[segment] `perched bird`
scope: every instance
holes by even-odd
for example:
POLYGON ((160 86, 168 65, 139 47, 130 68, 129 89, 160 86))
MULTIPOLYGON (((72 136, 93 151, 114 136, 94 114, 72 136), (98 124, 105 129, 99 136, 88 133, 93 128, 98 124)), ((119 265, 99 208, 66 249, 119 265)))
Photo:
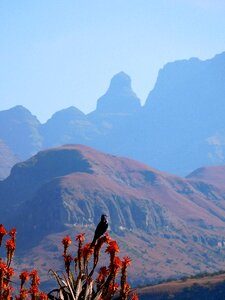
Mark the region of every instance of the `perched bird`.
POLYGON ((107 218, 107 216, 103 214, 101 217, 101 219, 99 223, 96 228, 93 240, 91 244, 91 247, 94 247, 97 240, 97 239, 105 233, 108 227, 108 222, 106 216, 107 218))

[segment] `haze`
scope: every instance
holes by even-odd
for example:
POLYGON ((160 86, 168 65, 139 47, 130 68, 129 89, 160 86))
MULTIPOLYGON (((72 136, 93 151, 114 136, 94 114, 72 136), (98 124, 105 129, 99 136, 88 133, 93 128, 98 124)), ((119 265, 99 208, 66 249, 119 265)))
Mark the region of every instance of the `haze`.
POLYGON ((211 58, 216 54, 225 50, 224 30, 225 26, 225 1, 175 0, 171 1, 125 0, 66 1, 52 0, 24 1, 26 0, 15 1, 0 0, 0 110, 7 109, 18 104, 22 104, 26 107, 44 123, 56 111, 72 105, 87 113, 95 109, 96 101, 107 89, 112 76, 122 70, 131 76, 133 89, 144 103, 156 80, 158 71, 165 63, 179 59, 186 59, 194 56, 203 59, 211 58))

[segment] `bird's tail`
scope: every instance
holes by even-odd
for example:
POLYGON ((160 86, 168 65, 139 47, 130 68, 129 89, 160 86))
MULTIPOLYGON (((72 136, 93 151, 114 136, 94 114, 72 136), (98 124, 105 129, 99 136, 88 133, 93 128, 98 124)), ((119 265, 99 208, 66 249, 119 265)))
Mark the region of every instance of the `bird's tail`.
POLYGON ((96 240, 95 237, 91 243, 90 247, 93 248, 94 247, 96 243, 96 240))

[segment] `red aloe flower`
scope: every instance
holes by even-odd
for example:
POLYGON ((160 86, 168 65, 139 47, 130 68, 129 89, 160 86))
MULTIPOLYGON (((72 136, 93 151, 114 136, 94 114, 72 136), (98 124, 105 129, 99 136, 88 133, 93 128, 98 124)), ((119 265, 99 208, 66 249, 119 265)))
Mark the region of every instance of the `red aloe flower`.
POLYGON ((114 295, 118 289, 119 288, 119 284, 115 282, 112 284, 110 284, 109 289, 109 291, 110 295, 114 295))
POLYGON ((39 300, 47 300, 48 299, 48 295, 46 293, 42 292, 39 294, 39 300))
POLYGON ((14 256, 15 250, 16 248, 15 241, 11 239, 10 239, 6 241, 7 255, 7 263, 8 267, 10 265, 12 260, 14 256))
POLYGON ((121 268, 122 264, 122 263, 119 257, 117 255, 114 259, 113 264, 116 269, 117 269, 121 268))
POLYGON ((66 254, 68 248, 72 243, 72 239, 71 241, 70 235, 69 237, 68 235, 64 237, 62 241, 62 243, 64 246, 64 254, 66 254))
POLYGON ((21 280, 21 291, 23 289, 25 282, 29 280, 29 273, 27 271, 23 271, 20 275, 19 277, 21 280))
POLYGON ((80 234, 76 236, 76 240, 80 241, 79 242, 78 247, 78 262, 79 272, 83 271, 82 270, 82 264, 81 260, 82 254, 82 244, 85 239, 84 234, 85 236, 85 233, 81 233, 83 234, 80 234))
POLYGON ((31 271, 29 275, 32 281, 31 284, 33 286, 38 286, 40 283, 40 279, 38 273, 38 271, 34 269, 34 270, 31 271))
POLYGON ((32 296, 32 299, 35 299, 36 296, 38 296, 39 290, 38 291, 38 286, 35 285, 31 286, 30 290, 29 291, 29 292, 32 296))
POLYGON ((82 250, 82 254, 83 258, 87 260, 92 254, 93 252, 93 248, 91 248, 91 243, 89 243, 85 245, 82 250))
POLYGON ((70 270, 70 265, 73 260, 72 256, 68 254, 69 255, 65 254, 63 256, 64 258, 65 268, 68 275, 70 270))
POLYGON ((5 274, 7 267, 7 265, 3 262, 1 258, 0 259, 0 294, 1 296, 1 292, 4 286, 4 280, 5 274))
POLYGON ((106 277, 109 273, 109 270, 104 266, 100 268, 98 276, 96 279, 96 282, 100 284, 104 283, 106 277))
POLYGON ((119 247, 116 241, 115 240, 111 240, 109 243, 108 247, 107 247, 105 252, 110 253, 108 254, 113 254, 111 253, 115 254, 116 252, 120 252, 119 247))
POLYGON ((4 236, 5 234, 6 236, 7 232, 5 228, 1 223, 0 226, 0 247, 2 243, 2 240, 4 236))
POLYGON ((122 264, 122 271, 121 282, 121 286, 120 295, 121 299, 127 299, 128 294, 130 290, 130 287, 126 281, 127 279, 127 268, 131 263, 131 259, 127 256, 126 255, 123 259, 122 264))
POLYGON ((139 299, 137 294, 135 293, 134 293, 131 298, 131 300, 138 300, 139 299))
POLYGON ((16 233, 16 231, 17 233, 16 228, 12 228, 9 233, 9 234, 11 237, 13 241, 15 241, 16 233))
POLYGON ((89 243, 85 245, 82 250, 82 255, 83 259, 84 269, 86 269, 89 258, 92 254, 94 250, 92 246, 91 248, 91 243, 89 243))
POLYGON ((128 266, 130 266, 131 262, 132 261, 130 257, 126 256, 124 258, 123 256, 122 267, 125 268, 128 266))
POLYGON ((78 242, 83 242, 85 239, 84 235, 85 237, 85 233, 82 233, 76 236, 76 240, 80 241, 78 242))
POLYGON ((18 297, 16 297, 16 300, 26 300, 28 296, 28 290, 24 289, 19 291, 21 292, 20 293, 18 297))
POLYGON ((15 273, 13 268, 7 267, 6 270, 5 275, 6 273, 6 277, 8 280, 13 276, 14 276, 15 273))
POLYGON ((115 256, 113 260, 113 263, 110 263, 109 270, 110 268, 110 273, 113 274, 113 277, 116 277, 118 273, 120 268, 121 268, 122 264, 122 263, 119 257, 115 256))
POLYGON ((14 288, 10 286, 6 286, 4 289, 3 296, 2 294, 3 298, 1 299, 7 300, 11 300, 12 298, 12 294, 14 290, 14 288))

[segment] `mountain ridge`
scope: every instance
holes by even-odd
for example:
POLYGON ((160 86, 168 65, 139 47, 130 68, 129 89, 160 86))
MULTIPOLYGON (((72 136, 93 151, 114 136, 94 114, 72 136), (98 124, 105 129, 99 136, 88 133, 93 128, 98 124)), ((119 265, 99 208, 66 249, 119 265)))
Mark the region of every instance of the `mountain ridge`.
MULTIPOLYGON (((26 159, 31 155, 42 149, 70 143, 80 143, 107 152, 117 155, 124 156, 141 161, 158 169, 179 175, 185 176, 200 167, 211 165, 221 165, 225 163, 225 134, 224 119, 225 107, 224 103, 225 91, 224 83, 225 77, 225 52, 205 61, 195 58, 168 63, 160 70, 154 87, 147 97, 145 104, 141 107, 140 100, 133 91, 131 85, 131 78, 123 72, 116 74, 112 79, 108 89, 104 95, 98 99, 97 108, 92 112, 86 115, 74 107, 67 108, 54 114, 46 123, 42 124, 31 114, 24 116, 21 120, 21 116, 14 117, 13 110, 0 112, 0 137, 16 156, 22 159, 26 159)), ((22 106, 15 109, 20 111, 22 106)))
POLYGON ((156 281, 160 278, 170 276, 180 276, 205 271, 215 271, 224 266, 225 251, 220 247, 225 239, 225 220, 224 216, 225 206, 224 202, 225 186, 215 186, 211 183, 192 178, 183 178, 156 170, 142 163, 133 160, 104 153, 83 145, 65 145, 42 151, 25 162, 17 164, 13 169, 10 176, 0 183, 0 195, 3 208, 0 212, 1 222, 8 227, 16 226, 19 232, 18 245, 19 254, 26 250, 26 255, 30 256, 39 246, 49 258, 50 252, 45 247, 45 242, 51 235, 52 247, 56 247, 57 243, 56 237, 66 233, 74 234, 85 230, 90 240, 101 213, 106 213, 109 219, 110 229, 110 234, 116 238, 121 245, 121 252, 132 257, 136 271, 131 274, 133 282, 139 282, 156 281))

